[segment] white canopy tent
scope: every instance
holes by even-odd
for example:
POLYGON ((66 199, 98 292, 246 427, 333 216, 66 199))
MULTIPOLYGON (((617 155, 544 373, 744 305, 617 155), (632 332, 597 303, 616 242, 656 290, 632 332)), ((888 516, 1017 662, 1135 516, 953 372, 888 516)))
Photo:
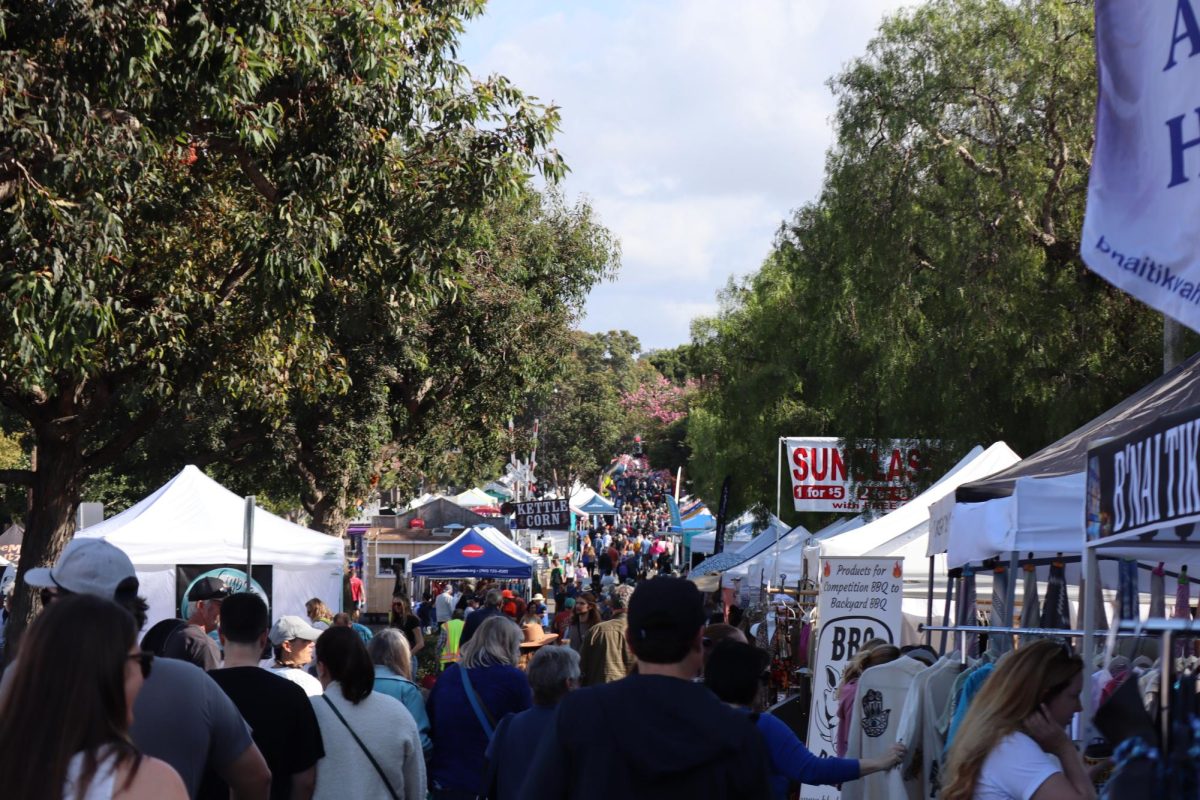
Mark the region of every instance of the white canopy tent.
MULTIPOLYGON (((142 594, 149 602, 148 625, 180 614, 176 604, 177 565, 240 565, 243 570, 247 559, 243 541, 245 501, 190 464, 160 489, 118 515, 79 531, 76 536, 105 539, 125 552, 135 564, 142 594)), ((304 528, 257 507, 254 517, 253 564, 272 566, 271 614, 273 619, 289 614, 305 616, 304 604, 310 598, 319 597, 334 611, 341 609, 343 569, 345 565, 344 540, 304 528)))
POLYGON ((498 504, 496 498, 482 490, 477 488, 472 488, 450 498, 455 504, 465 508, 485 506, 493 506, 498 504))
MULTIPOLYGON (((746 512, 727 524, 727 540, 724 547, 725 552, 736 552, 755 537, 754 526, 756 522, 756 516, 751 512, 746 512)), ((709 555, 713 553, 715 542, 715 530, 697 534, 691 538, 691 549, 693 553, 700 553, 709 555)), ((779 527, 783 533, 789 528, 771 513, 768 522, 768 528, 779 527)))
MULTIPOLYGON (((817 574, 816 556, 856 556, 904 559, 904 595, 902 606, 906 617, 905 644, 918 642, 916 624, 926 618, 931 577, 942 585, 936 594, 945 595, 946 556, 935 554, 932 576, 928 556, 931 507, 944 497, 952 497, 956 488, 964 483, 982 479, 1014 464, 1021 459, 1004 442, 997 442, 985 450, 978 445, 931 487, 899 508, 862 526, 833 535, 790 557, 795 562, 798 556, 810 558, 810 574, 817 574)), ((780 570, 786 572, 785 565, 781 559, 780 570)), ((795 574, 800 575, 801 565, 795 574)))

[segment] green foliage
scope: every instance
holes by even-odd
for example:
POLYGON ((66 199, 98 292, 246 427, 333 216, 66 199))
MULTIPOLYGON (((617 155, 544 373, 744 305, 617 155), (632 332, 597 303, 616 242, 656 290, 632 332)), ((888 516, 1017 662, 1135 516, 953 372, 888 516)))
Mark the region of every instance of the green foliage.
MULTIPOLYGON (((350 391, 293 397, 284 420, 272 427, 253 406, 227 399, 198 398, 181 406, 114 470, 127 481, 121 488, 148 491, 190 460, 202 462, 214 476, 241 493, 266 492, 277 504, 303 508, 318 528, 336 532, 376 485, 469 484, 498 473, 507 448, 506 419, 520 408, 526 393, 551 377, 569 340, 569 331, 591 286, 614 273, 618 257, 615 245, 586 202, 568 206, 559 195, 524 190, 485 209, 463 232, 458 250, 472 261, 455 267, 461 278, 456 292, 417 312, 394 313, 386 295, 346 285, 326 293, 316 305, 319 328, 335 343, 350 382, 350 391)), ((93 480, 88 493, 105 490, 93 480)))
POLYGON ((774 499, 776 438, 780 435, 833 435, 851 439, 930 438, 942 441, 948 456, 960 455, 970 444, 1005 440, 1020 453, 1030 454, 1151 380, 1160 362, 1159 321, 1151 311, 1094 276, 1077 257, 1090 153, 1095 89, 1092 8, 1069 0, 936 0, 886 20, 869 49, 831 82, 838 99, 836 144, 828 156, 824 187, 818 201, 799 210, 779 232, 773 252, 758 273, 726 289, 720 314, 697 325, 692 341, 713 383, 691 421, 692 474, 702 492, 712 493, 730 471, 740 502, 774 499))
MULTIPOLYGON (((0 216, 0 401, 29 425, 38 454, 36 474, 4 475, 33 488, 22 569, 52 560, 69 535, 83 478, 108 465, 184 403, 230 401, 261 419, 256 431, 279 430, 300 405, 346 394, 371 357, 344 345, 354 334, 327 323, 342 311, 366 310, 396 337, 410 335, 414 320, 468 288, 461 239, 479 213, 497 199, 517 195, 535 171, 554 181, 566 169, 549 143, 559 121, 556 109, 538 104, 500 76, 474 82, 454 57, 464 19, 482 12, 482 1, 324 3, 272 0, 239 2, 117 0, 109 3, 9 3, 0 8, 0 216)), ((341 425, 340 418, 296 421, 303 426, 341 425)))

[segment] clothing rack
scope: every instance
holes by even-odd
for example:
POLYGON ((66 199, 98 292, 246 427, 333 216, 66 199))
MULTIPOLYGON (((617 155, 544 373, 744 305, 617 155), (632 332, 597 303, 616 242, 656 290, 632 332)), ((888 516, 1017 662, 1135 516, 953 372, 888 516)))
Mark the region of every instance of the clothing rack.
POLYGON ((1160 666, 1161 671, 1159 697, 1161 747, 1166 751, 1171 734, 1170 694, 1168 688, 1171 683, 1171 672, 1174 659, 1171 655, 1172 640, 1177 634, 1187 639, 1193 636, 1200 637, 1200 620, 1168 618, 1158 618, 1142 621, 1122 620, 1117 627, 1116 636, 1143 636, 1149 634, 1157 634, 1161 637, 1160 666))
MULTIPOLYGON (((979 625, 967 626, 933 625, 918 624, 918 632, 937 631, 957 633, 961 634, 959 650, 965 664, 966 658, 966 635, 973 633, 998 634, 1069 638, 1085 638, 1089 633, 1083 630, 1029 627, 1025 628, 1014 626, 987 626, 979 625)), ((1131 632, 1117 631, 1116 636, 1124 638, 1133 638, 1146 636, 1146 632, 1131 632)), ((1097 630, 1090 635, 1104 637, 1110 635, 1108 630, 1097 630)), ((1200 626, 1195 632, 1200 637, 1200 626)))

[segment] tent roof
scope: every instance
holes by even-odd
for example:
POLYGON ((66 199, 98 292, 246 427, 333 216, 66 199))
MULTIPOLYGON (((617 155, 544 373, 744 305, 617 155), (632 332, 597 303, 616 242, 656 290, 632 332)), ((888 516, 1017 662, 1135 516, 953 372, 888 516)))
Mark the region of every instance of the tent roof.
POLYGON ((577 507, 583 512, 587 514, 617 514, 616 509, 614 505, 595 493, 592 498, 577 507))
POLYGON ((734 553, 723 552, 704 560, 689 571, 689 575, 701 575, 713 572, 724 572, 751 560, 774 546, 778 535, 782 547, 789 537, 803 539, 809 537, 809 531, 801 525, 788 529, 784 523, 776 521, 769 526, 734 553))
MULTIPOLYGON (((206 475, 195 466, 189 465, 162 487, 136 504, 117 515, 80 531, 76 536, 104 539, 126 552, 136 566, 181 564, 240 563, 246 561, 243 540, 245 501, 206 475)), ((341 539, 304 528, 257 507, 254 517, 253 557, 256 563, 290 566, 328 566, 341 570, 344 557, 344 543, 341 539)))
POLYGON ((1107 411, 1060 439, 1010 467, 983 480, 979 480, 960 486, 955 495, 960 502, 978 502, 1011 495, 1018 477, 1056 477, 1084 471, 1088 446, 1099 439, 1119 437, 1142 427, 1163 416, 1200 404, 1200 353, 1198 353, 1107 411))
POLYGON ((523 551, 497 530, 489 526, 477 526, 467 530, 446 545, 410 561, 410 572, 414 575, 424 577, 464 578, 473 577, 530 578, 537 560, 535 556, 523 551))
POLYGON ((471 488, 451 498, 454 503, 463 507, 492 506, 497 501, 495 497, 480 489, 476 488, 471 488))
POLYGON ((964 482, 988 476, 1019 461, 1019 457, 1003 442, 997 442, 987 449, 977 446, 936 483, 901 507, 863 526, 831 537, 820 542, 822 555, 845 556, 875 555, 876 551, 890 549, 892 541, 901 538, 919 526, 923 526, 924 537, 920 546, 923 551, 927 537, 931 505, 941 498, 951 493, 964 482))
POLYGON ((16 524, 13 524, 0 535, 0 546, 17 545, 21 545, 23 541, 23 535, 24 531, 22 527, 16 524))

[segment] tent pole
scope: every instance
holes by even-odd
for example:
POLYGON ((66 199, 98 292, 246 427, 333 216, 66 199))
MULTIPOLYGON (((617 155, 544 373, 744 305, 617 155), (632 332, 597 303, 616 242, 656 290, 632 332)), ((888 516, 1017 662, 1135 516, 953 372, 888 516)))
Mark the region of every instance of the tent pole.
MULTIPOLYGON (((932 625, 934 597, 934 582, 935 560, 936 556, 929 556, 929 575, 928 586, 927 603, 926 626, 932 625)), ((925 645, 932 646, 932 632, 927 629, 925 632, 925 645)))
POLYGON ((246 570, 247 592, 252 590, 252 548, 254 529, 254 516, 256 501, 254 494, 245 498, 244 537, 244 543, 246 550, 246 570))
MULTIPOLYGON (((782 473, 784 440, 781 436, 778 441, 777 450, 777 506, 776 517, 779 518, 781 511, 782 483, 782 473)), ((778 568, 780 533, 778 526, 775 531, 775 535, 772 576, 771 585, 777 584, 778 580, 778 568)), ((770 592, 770 585, 768 588, 768 595, 770 592)))

